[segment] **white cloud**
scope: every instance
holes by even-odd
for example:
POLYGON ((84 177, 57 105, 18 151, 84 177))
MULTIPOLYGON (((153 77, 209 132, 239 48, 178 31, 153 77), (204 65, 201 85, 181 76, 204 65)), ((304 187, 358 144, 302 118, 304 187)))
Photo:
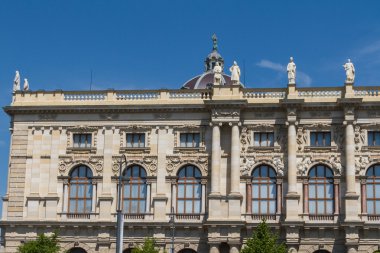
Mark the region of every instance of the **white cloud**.
MULTIPOLYGON (((286 66, 281 64, 277 63, 264 59, 257 63, 256 65, 263 68, 271 69, 278 72, 283 75, 286 75, 286 66)), ((297 83, 299 83, 303 85, 310 86, 312 82, 312 78, 307 74, 303 72, 299 71, 297 71, 297 75, 296 80, 297 78, 297 83)))

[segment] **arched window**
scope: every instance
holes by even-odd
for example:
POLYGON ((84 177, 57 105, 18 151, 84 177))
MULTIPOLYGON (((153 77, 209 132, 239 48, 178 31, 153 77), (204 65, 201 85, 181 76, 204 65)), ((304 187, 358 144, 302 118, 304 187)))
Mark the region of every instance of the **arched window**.
POLYGON ((84 165, 79 165, 73 169, 69 175, 69 213, 91 213, 92 207, 92 200, 93 190, 92 179, 93 175, 91 169, 84 165))
POLYGON ((309 174, 309 184, 308 195, 309 213, 312 215, 330 215, 334 214, 334 182, 333 173, 331 169, 324 165, 316 165, 310 169, 309 174))
POLYGON ((271 167, 267 165, 261 165, 255 168, 252 173, 252 194, 251 192, 252 199, 251 204, 252 202, 252 214, 263 215, 261 214, 268 215, 272 215, 276 214, 277 209, 276 205, 277 199, 276 174, 275 170, 271 167))
POLYGON ((69 250, 69 253, 87 253, 84 249, 80 248, 73 248, 69 250))
POLYGON ((191 165, 188 165, 181 168, 178 173, 178 180, 177 203, 177 213, 182 214, 199 214, 201 211, 201 198, 202 194, 201 179, 201 173, 199 169, 195 166, 191 165))
POLYGON ((379 215, 380 213, 380 164, 377 164, 372 166, 367 170, 366 174, 367 178, 366 183, 366 197, 367 211, 369 215, 379 215))
POLYGON ((145 169, 138 165, 133 165, 126 169, 123 173, 123 209, 124 213, 133 214, 141 214, 146 212, 146 208, 147 188, 146 179, 147 175, 145 169))

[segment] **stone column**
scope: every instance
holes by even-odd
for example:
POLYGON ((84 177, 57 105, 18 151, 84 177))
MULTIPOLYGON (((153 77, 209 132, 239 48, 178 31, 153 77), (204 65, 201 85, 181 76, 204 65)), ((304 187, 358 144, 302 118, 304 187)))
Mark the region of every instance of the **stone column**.
POLYGON ((177 184, 176 184, 177 182, 173 180, 172 185, 172 197, 171 195, 172 202, 171 200, 172 206, 170 208, 170 212, 172 212, 172 209, 174 213, 177 213, 176 203, 177 199, 176 201, 177 191, 177 184))
POLYGON ((338 179, 334 179, 334 213, 336 217, 338 216, 340 211, 339 208, 339 200, 340 202, 339 190, 340 180, 338 179))
MULTIPOLYGON (((345 221, 359 221, 359 207, 358 209, 359 203, 359 197, 356 192, 355 186, 356 182, 355 175, 355 150, 354 131, 353 120, 347 120, 344 122, 346 126, 345 129, 345 155, 346 181, 345 204, 345 221)), ((348 117, 353 117, 353 115, 346 115, 346 119, 348 117)))
POLYGON ((239 253, 238 247, 236 246, 231 246, 229 253, 239 253))
POLYGON ((296 131, 296 126, 295 122, 288 122, 288 140, 287 138, 288 144, 288 194, 297 194, 297 172, 296 168, 297 164, 296 157, 297 147, 296 138, 297 140, 296 131))
POLYGON ((367 195, 366 190, 366 181, 364 178, 361 182, 361 196, 362 204, 361 202, 362 206, 362 214, 367 214, 367 208, 366 193, 367 195))
POLYGON ((346 194, 350 195, 354 194, 355 195, 356 194, 355 187, 355 151, 354 132, 354 128, 352 122, 346 122, 345 135, 345 144, 346 173, 346 194))
POLYGON ((240 195, 239 185, 240 183, 240 139, 239 128, 239 124, 233 124, 229 124, 232 125, 231 139, 231 190, 230 194, 233 195, 240 195))
POLYGON ((63 213, 67 213, 68 211, 68 195, 69 197, 68 188, 68 180, 64 180, 63 185, 63 213))
POLYGON ((206 210, 206 186, 207 182, 206 180, 202 180, 201 183, 201 195, 202 193, 201 198, 202 198, 201 201, 201 214, 205 214, 206 210))
POLYGON ((97 182, 92 182, 92 204, 91 213, 95 213, 96 212, 95 208, 96 210, 97 193, 97 182))
POLYGON ((145 212, 149 214, 150 213, 150 209, 151 193, 151 184, 149 183, 147 183, 147 189, 146 204, 146 208, 145 212))
POLYGON ((246 206, 247 214, 251 214, 252 212, 252 183, 250 179, 248 182, 247 180, 247 189, 246 198, 246 202, 247 208, 246 206))
POLYGON ((213 124, 212 127, 212 155, 211 182, 211 195, 220 195, 220 164, 221 156, 220 135, 220 125, 218 124, 213 124))
POLYGON ((208 252, 213 253, 219 253, 219 251, 218 247, 214 246, 211 246, 210 249, 210 251, 208 252))
POLYGON ((309 214, 309 207, 308 203, 309 188, 308 180, 306 178, 303 183, 303 196, 304 202, 303 200, 304 205, 304 209, 303 209, 304 214, 309 214))
POLYGON ((281 215, 282 211, 282 181, 284 180, 280 179, 277 179, 276 183, 277 191, 277 209, 276 213, 279 217, 281 215))

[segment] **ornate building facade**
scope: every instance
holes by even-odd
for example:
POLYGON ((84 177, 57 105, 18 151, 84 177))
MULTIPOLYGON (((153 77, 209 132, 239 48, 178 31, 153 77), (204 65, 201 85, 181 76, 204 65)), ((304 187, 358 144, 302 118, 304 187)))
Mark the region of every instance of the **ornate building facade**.
POLYGON ((35 238, 37 234, 59 231, 62 249, 72 252, 103 253, 114 252, 116 245, 116 211, 119 168, 125 154, 127 164, 122 164, 122 204, 124 216, 124 252, 128 252, 147 237, 154 237, 162 252, 174 246, 174 252, 183 253, 194 252, 237 253, 262 219, 266 219, 272 229, 278 232, 291 253, 336 252, 350 252, 373 253, 380 249, 380 96, 378 87, 359 87, 350 82, 338 87, 299 88, 292 82, 285 88, 244 88, 243 84, 231 82, 231 77, 223 73, 215 86, 213 69, 217 64, 223 68, 224 61, 214 44, 213 52, 206 58, 204 73, 189 80, 179 90, 31 91, 14 91, 12 104, 4 108, 11 118, 11 137, 7 194, 3 198, 3 212, 1 222, 5 252, 14 252, 21 243, 35 238))

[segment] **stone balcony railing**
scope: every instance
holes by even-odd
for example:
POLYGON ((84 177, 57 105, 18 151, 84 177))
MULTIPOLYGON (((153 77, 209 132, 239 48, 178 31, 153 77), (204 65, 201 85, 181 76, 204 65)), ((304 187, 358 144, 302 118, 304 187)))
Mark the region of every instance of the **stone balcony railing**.
POLYGON ((188 90, 184 89, 170 90, 113 90, 91 91, 63 91, 61 90, 49 91, 40 90, 36 91, 18 91, 13 94, 12 106, 55 106, 102 105, 137 105, 142 104, 150 105, 173 104, 203 104, 205 100, 214 100, 245 99, 250 103, 275 103, 287 98, 292 99, 302 99, 306 102, 324 101, 333 102, 341 98, 363 98, 363 101, 377 101, 380 96, 380 87, 374 86, 360 86, 346 85, 342 87, 297 88, 296 87, 280 88, 243 88, 239 86, 222 86, 211 89, 199 90, 188 90))

